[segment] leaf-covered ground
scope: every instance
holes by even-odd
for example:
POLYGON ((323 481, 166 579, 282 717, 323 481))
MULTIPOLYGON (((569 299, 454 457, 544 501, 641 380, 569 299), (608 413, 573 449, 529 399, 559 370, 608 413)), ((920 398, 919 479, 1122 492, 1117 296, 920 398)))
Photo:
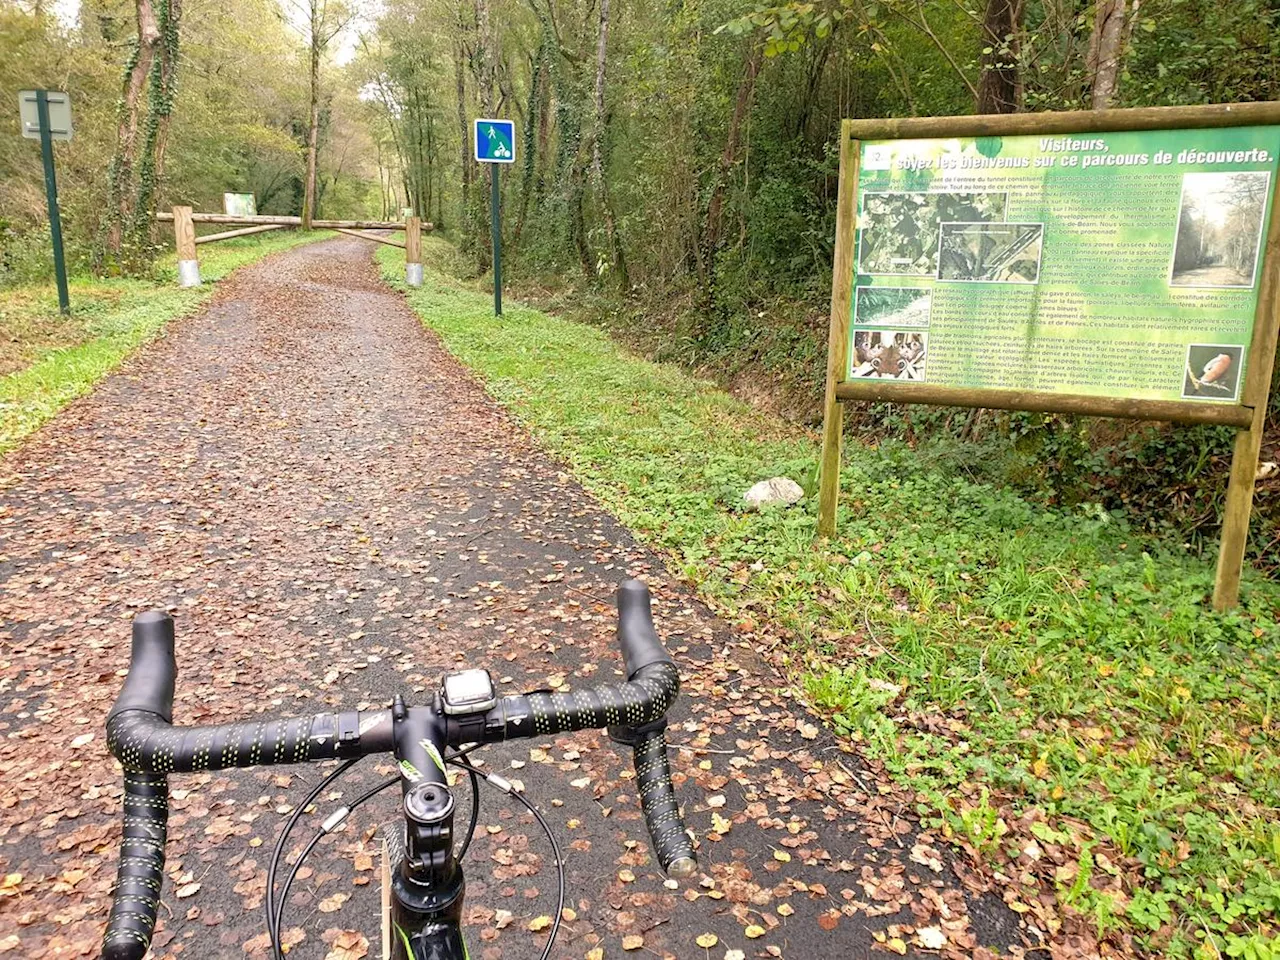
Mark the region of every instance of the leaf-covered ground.
POLYGON ((234 239, 200 247, 201 288, 178 288, 175 257, 170 256, 157 266, 153 279, 72 277, 69 284, 70 315, 60 315, 55 287, 50 283, 0 289, 0 453, 13 447, 73 399, 85 393, 132 351, 158 333, 168 321, 191 312, 210 297, 214 284, 237 268, 271 253, 316 240, 317 234, 291 230, 254 237, 234 239))
MULTIPOLYGON (((660 630, 683 668, 684 691, 671 733, 677 784, 705 875, 686 889, 667 888, 650 859, 628 759, 594 733, 492 748, 486 763, 521 782, 549 816, 566 850, 570 906, 557 957, 857 957, 879 952, 970 957, 1036 942, 1025 921, 913 816, 915 797, 891 784, 879 765, 863 765, 795 703, 751 634, 716 618, 510 419, 377 277, 365 242, 343 239, 298 249, 235 274, 202 312, 181 322, 0 463, 0 926, 0 950, 19 957, 94 957, 106 916, 119 839, 120 770, 104 749, 103 723, 126 666, 130 617, 161 606, 177 617, 179 674, 175 720, 196 723, 386 704, 394 693, 427 698, 442 671, 462 665, 489 667, 505 689, 577 687, 617 676, 611 589, 628 574, 650 581, 660 630)), ((265 956, 261 907, 268 853, 286 813, 324 769, 274 769, 173 777, 168 870, 156 957, 265 956)), ((468 871, 467 920, 472 957, 536 957, 554 904, 555 879, 544 842, 532 820, 485 795, 468 871)), ((358 958, 376 953, 378 887, 375 827, 395 814, 390 796, 357 812, 348 827, 321 844, 290 901, 285 923, 298 956, 358 958)), ((311 824, 392 769, 370 758, 325 798, 311 824)))

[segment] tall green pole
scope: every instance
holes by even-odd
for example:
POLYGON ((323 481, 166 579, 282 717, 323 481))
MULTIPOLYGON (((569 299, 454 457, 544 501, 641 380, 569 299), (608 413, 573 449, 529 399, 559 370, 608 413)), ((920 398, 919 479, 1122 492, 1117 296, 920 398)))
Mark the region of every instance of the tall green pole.
POLYGON ((499 165, 491 162, 491 223, 493 267, 494 316, 502 316, 501 234, 499 170, 499 165))
POLYGON ((37 106, 46 190, 60 311, 64 316, 70 313, 69 297, 57 194, 56 176, 47 95, 46 90, 36 90, 37 106))

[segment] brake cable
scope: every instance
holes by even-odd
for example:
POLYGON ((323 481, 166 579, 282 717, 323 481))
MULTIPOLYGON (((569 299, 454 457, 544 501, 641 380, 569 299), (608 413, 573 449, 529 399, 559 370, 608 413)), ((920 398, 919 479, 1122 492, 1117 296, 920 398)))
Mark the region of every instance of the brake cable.
POLYGON ((472 765, 460 756, 452 758, 447 758, 450 763, 468 771, 474 777, 479 777, 486 783, 520 802, 535 818, 544 830, 552 849, 556 867, 558 884, 557 905, 548 941, 539 960, 549 960, 563 918, 566 890, 565 867, 555 835, 549 824, 536 806, 515 789, 512 784, 496 774, 487 774, 472 765))
MULTIPOLYGON (((291 867, 277 904, 274 894, 276 872, 287 842, 287 838, 301 816, 323 790, 362 758, 354 758, 343 763, 319 782, 303 802, 295 808, 280 834, 269 865, 266 895, 264 900, 269 938, 274 960, 284 960, 280 936, 280 929, 289 891, 303 863, 321 839, 338 828, 354 810, 378 793, 399 782, 399 776, 394 776, 372 788, 345 807, 341 807, 327 819, 291 867)), ((479 812, 479 780, 483 775, 475 768, 467 765, 471 788, 471 814, 469 826, 456 859, 461 860, 469 847, 478 824, 479 812)), ((474 744, 446 756, 448 762, 457 763, 482 745, 474 744)))
MULTIPOLYGON (((557 906, 548 940, 539 960, 548 960, 562 924, 566 894, 566 880, 565 867, 558 842, 550 825, 536 806, 515 789, 513 785, 498 775, 485 773, 464 759, 476 746, 445 757, 447 762, 468 772, 472 785, 472 815, 470 825, 462 847, 463 854, 469 846, 478 820, 478 783, 482 781, 517 801, 531 813, 544 831, 552 849, 557 875, 557 906)), ((283 887, 274 923, 269 929, 276 960, 283 960, 279 939, 279 932, 290 889, 303 863, 323 837, 337 829, 356 808, 375 795, 400 781, 399 775, 375 786, 327 818, 319 831, 312 837, 291 869, 283 887)), ((325 786, 323 781, 315 793, 325 786)))
POLYGON ((269 865, 264 902, 268 932, 275 960, 284 960, 279 945, 279 931, 275 925, 276 919, 275 900, 274 896, 276 871, 287 841, 287 837, 303 813, 329 785, 363 758, 357 757, 344 762, 319 781, 303 802, 295 807, 279 836, 269 865))

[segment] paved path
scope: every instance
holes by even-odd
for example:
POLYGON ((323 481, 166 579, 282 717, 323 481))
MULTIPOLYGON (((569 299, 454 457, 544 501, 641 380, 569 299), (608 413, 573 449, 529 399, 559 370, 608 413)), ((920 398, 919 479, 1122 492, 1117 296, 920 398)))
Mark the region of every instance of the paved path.
MULTIPOLYGON (((808 960, 879 955, 875 934, 907 944, 944 934, 956 957, 1021 943, 1016 916, 966 872, 963 884, 929 835, 916 835, 906 798, 852 760, 776 687, 778 679, 520 430, 377 278, 365 243, 344 238, 283 253, 228 280, 215 299, 0 464, 0 874, 22 874, 0 888, 0 938, 20 957, 95 956, 115 869, 120 785, 101 730, 126 662, 129 617, 148 607, 165 606, 178 617, 178 721, 205 722, 387 703, 395 691, 425 698, 445 668, 487 665, 509 690, 615 677, 612 587, 630 573, 654 585, 660 628, 685 670, 685 692, 673 730, 678 789, 701 845, 704 881, 685 890, 667 889, 650 862, 627 759, 593 733, 491 749, 487 763, 524 783, 556 827, 566 851, 572 916, 555 955, 621 957, 623 936, 642 934, 644 947, 627 956, 724 957, 727 949, 808 960), (693 943, 705 931, 721 938, 709 953, 693 943)), ((174 777, 167 888, 155 955, 202 959, 265 953, 261 904, 267 856, 288 805, 318 778, 317 769, 275 769, 174 777)), ((474 958, 535 958, 546 936, 528 927, 554 908, 554 878, 543 838, 531 820, 486 795, 468 869, 468 935, 474 958)), ((363 929, 376 940, 378 889, 369 836, 395 810, 389 794, 323 845, 291 901, 286 926, 302 926, 306 939, 290 956, 325 957, 338 930, 363 929)), ((370 758, 343 796, 391 770, 370 758)))

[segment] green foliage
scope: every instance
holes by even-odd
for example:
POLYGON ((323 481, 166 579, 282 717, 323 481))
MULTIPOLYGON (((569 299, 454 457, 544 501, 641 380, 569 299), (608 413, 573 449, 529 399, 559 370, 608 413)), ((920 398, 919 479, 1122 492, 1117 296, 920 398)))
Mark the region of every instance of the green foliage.
MULTIPOLYGON (((160 118, 169 120, 163 175, 152 165, 139 171, 160 210, 180 202, 204 211, 221 212, 223 192, 253 192, 261 213, 298 213, 300 205, 307 104, 305 71, 298 71, 300 41, 273 0, 237 0, 233 3, 189 6, 183 21, 178 85, 152 72, 144 97, 151 108, 137 137, 160 138, 160 118)), ((65 246, 73 273, 93 265, 97 238, 110 203, 121 78, 137 43, 133 6, 109 0, 85 0, 78 23, 67 26, 44 5, 40 17, 17 4, 0 4, 0 87, 9 90, 38 86, 69 91, 73 104, 75 139, 55 146, 65 246)), ((19 137, 16 110, 0 114, 0 288, 52 277, 39 144, 19 137)), ((366 105, 357 97, 359 78, 335 70, 322 109, 320 180, 323 211, 335 217, 380 216, 373 143, 363 127, 366 105)), ((153 229, 142 214, 128 237, 128 258, 142 264, 173 243, 170 228, 153 229)), ((167 1, 155 5, 170 52, 177 42, 167 1)))
MULTIPOLYGON (((1003 861, 1014 820, 1033 807, 1044 814, 1035 837, 1074 852, 1077 866, 1058 893, 1105 936, 1125 930, 1161 956, 1190 956, 1204 930, 1219 950, 1271 949, 1280 880, 1280 741, 1275 712, 1280 696, 1280 588, 1251 575, 1240 612, 1215 615, 1207 604, 1213 568, 1177 543, 1153 537, 1095 504, 1048 507, 895 442, 847 447, 838 538, 816 547, 812 500, 787 511, 745 512, 737 498, 755 480, 779 474, 811 479, 818 452, 811 437, 687 375, 628 356, 601 333, 513 304, 501 319, 492 318, 487 298, 436 275, 408 298, 428 323, 625 524, 662 549, 708 600, 735 617, 752 616, 793 637, 785 655, 804 690, 860 747, 926 798, 923 815, 983 856, 1003 861), (1127 898, 1116 896, 1114 871, 1122 871, 1127 898)), ((1069 427, 1025 423, 1068 435, 1053 440, 1070 456, 1069 427)), ((394 252, 382 252, 385 276, 400 276, 394 252)), ((448 256, 439 241, 430 242, 428 261, 448 256)))

